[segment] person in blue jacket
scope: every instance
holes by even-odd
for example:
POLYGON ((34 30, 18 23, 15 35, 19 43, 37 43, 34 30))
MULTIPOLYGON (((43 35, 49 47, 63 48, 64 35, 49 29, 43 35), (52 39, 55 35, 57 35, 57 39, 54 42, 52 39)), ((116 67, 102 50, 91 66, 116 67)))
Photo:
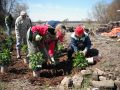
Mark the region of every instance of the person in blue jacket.
POLYGON ((51 27, 55 29, 57 25, 61 23, 60 21, 51 20, 46 23, 46 24, 51 26, 51 27))
POLYGON ((82 52, 85 57, 88 51, 91 47, 91 41, 88 35, 85 31, 83 27, 80 25, 79 25, 77 26, 76 27, 74 31, 71 35, 71 41, 68 47, 67 56, 68 54, 68 59, 71 59, 73 53, 76 52, 82 52))

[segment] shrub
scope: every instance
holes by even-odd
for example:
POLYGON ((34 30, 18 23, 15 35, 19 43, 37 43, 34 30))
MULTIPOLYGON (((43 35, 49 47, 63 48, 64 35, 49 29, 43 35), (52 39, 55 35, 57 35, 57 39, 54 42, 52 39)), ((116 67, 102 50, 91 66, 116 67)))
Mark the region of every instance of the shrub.
POLYGON ((1 53, 0 51, 0 65, 6 66, 4 65, 8 66, 10 64, 11 60, 11 55, 9 50, 8 49, 4 49, 1 53))
POLYGON ((40 66, 43 62, 43 57, 42 59, 43 54, 40 52, 33 54, 30 56, 30 62, 32 70, 36 70, 37 69, 37 65, 40 64, 40 66))
POLYGON ((86 68, 84 67, 88 66, 88 62, 85 57, 82 53, 77 52, 74 59, 73 60, 73 67, 82 68, 86 68))
POLYGON ((14 41, 12 37, 7 37, 7 38, 1 41, 0 48, 0 49, 4 50, 2 49, 10 49, 11 50, 14 43, 14 41))

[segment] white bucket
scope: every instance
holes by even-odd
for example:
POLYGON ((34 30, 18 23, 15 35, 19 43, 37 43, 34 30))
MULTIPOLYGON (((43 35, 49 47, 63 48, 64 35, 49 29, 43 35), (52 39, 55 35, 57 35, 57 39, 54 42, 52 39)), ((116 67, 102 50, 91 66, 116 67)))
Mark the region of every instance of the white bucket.
POLYGON ((91 58, 86 58, 86 60, 87 60, 89 64, 94 64, 94 62, 93 57, 89 57, 91 58))

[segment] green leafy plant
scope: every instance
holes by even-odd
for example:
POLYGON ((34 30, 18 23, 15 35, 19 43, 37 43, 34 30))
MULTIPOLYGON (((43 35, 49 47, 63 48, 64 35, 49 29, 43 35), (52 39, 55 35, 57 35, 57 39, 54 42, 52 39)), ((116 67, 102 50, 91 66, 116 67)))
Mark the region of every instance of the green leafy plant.
POLYGON ((33 54, 30 56, 30 62, 32 70, 36 70, 37 69, 37 65, 40 64, 40 66, 43 62, 44 61, 42 57, 44 55, 40 52, 33 54))
POLYGON ((11 54, 9 50, 8 49, 4 49, 1 53, 0 51, 0 65, 6 66, 4 65, 8 66, 10 64, 11 60, 11 54))
POLYGON ((58 43, 55 49, 55 50, 59 51, 64 49, 64 48, 63 44, 58 43))
POLYGON ((85 57, 82 53, 77 52, 74 59, 73 60, 73 67, 82 68, 86 68, 84 67, 88 66, 88 62, 85 57))
POLYGON ((26 53, 28 48, 28 46, 26 45, 22 45, 22 48, 21 49, 23 53, 26 53))
POLYGON ((11 50, 14 43, 14 41, 12 37, 8 37, 2 41, 1 42, 1 43, 0 47, 3 49, 8 49, 9 48, 11 50))
POLYGON ((84 79, 81 86, 81 90, 87 90, 87 89, 90 85, 90 83, 92 75, 86 75, 85 74, 84 79))

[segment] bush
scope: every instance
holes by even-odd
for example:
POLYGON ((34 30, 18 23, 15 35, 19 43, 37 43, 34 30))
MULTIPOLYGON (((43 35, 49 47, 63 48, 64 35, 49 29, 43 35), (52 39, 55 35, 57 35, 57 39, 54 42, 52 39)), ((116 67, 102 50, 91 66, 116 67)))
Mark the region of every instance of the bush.
POLYGON ((82 53, 77 52, 74 59, 73 60, 73 67, 82 68, 86 68, 84 67, 88 66, 88 62, 85 57, 82 53))
POLYGON ((44 55, 40 52, 33 54, 30 56, 30 62, 32 70, 36 70, 37 69, 37 65, 40 64, 40 66, 43 62, 44 61, 42 57, 44 55))
POLYGON ((13 47, 14 41, 12 37, 7 37, 7 38, 1 41, 0 44, 1 42, 0 46, 0 50, 7 49, 11 50, 13 47))
POLYGON ((8 49, 4 49, 1 53, 0 51, 0 65, 7 66, 10 64, 11 60, 11 55, 9 50, 8 49))

